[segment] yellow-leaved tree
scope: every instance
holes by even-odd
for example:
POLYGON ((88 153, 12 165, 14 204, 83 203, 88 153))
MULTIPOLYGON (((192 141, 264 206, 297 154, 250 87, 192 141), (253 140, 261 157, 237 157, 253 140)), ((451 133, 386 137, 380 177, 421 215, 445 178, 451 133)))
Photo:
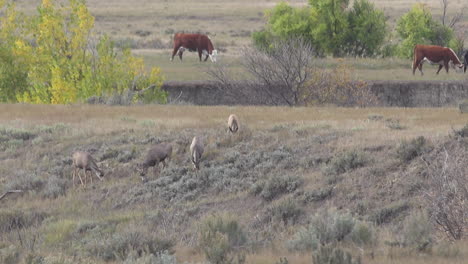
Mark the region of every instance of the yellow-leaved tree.
POLYGON ((23 75, 15 76, 23 81, 21 89, 14 88, 8 86, 11 81, 3 83, 0 75, 0 92, 9 91, 9 96, 0 97, 4 101, 13 101, 34 103, 61 104, 82 101, 92 96, 120 94, 128 90, 139 91, 149 87, 148 92, 152 101, 166 102, 166 93, 160 89, 163 79, 159 68, 155 68, 148 72, 145 69, 143 59, 133 56, 129 50, 123 50, 120 55, 116 50, 112 41, 106 36, 98 37, 93 34, 94 18, 89 11, 84 0, 69 0, 67 5, 63 6, 52 0, 42 0, 37 13, 31 16, 26 16, 16 11, 13 2, 0 2, 0 7, 6 10, 1 19, 0 41, 7 40, 0 48, 0 60, 8 54, 13 61, 10 65, 21 64, 23 75))

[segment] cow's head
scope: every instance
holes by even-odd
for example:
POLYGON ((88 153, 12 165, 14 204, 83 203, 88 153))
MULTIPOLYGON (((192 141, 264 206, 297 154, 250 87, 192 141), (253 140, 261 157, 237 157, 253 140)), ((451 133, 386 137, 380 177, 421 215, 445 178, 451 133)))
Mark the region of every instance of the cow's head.
POLYGON ((210 53, 209 53, 205 50, 203 50, 203 54, 206 55, 208 55, 210 59, 212 62, 216 62, 216 59, 218 54, 216 49, 215 49, 210 53))
POLYGON ((449 61, 449 65, 457 72, 460 73, 464 67, 464 64, 463 63, 459 63, 455 64, 453 61, 449 61))

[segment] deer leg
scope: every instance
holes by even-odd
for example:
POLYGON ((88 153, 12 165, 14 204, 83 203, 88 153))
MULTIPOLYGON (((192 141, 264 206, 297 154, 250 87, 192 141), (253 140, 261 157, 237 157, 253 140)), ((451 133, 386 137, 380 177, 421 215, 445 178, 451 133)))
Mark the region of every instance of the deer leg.
POLYGON ((76 167, 73 169, 72 176, 73 187, 75 187, 75 181, 76 171, 76 167))
MULTIPOLYGON (((78 171, 78 176, 83 187, 85 184, 83 182, 82 177, 81 179, 80 171, 78 171)), ((86 174, 85 175, 86 177, 86 174)))

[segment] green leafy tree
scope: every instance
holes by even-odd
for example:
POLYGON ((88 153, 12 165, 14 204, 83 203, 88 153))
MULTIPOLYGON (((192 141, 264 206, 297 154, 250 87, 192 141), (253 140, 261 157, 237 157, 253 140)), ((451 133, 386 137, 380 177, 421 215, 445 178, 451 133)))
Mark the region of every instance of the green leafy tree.
POLYGON ((253 33, 253 40, 256 47, 271 49, 272 43, 278 40, 284 40, 290 38, 300 38, 309 42, 313 47, 315 55, 331 54, 334 56, 343 56, 347 55, 360 56, 374 56, 381 52, 381 48, 386 37, 387 33, 386 19, 382 11, 376 10, 374 6, 367 0, 361 0, 355 1, 352 9, 348 11, 349 0, 309 0, 309 7, 294 8, 284 2, 280 3, 266 13, 268 21, 265 29, 261 31, 253 33))
POLYGON ((316 19, 316 23, 312 29, 312 36, 320 45, 320 49, 322 49, 336 57, 345 55, 343 49, 344 43, 348 29, 349 31, 346 10, 350 0, 309 0, 309 3, 312 9, 312 16, 316 19))
POLYGON ((20 93, 26 90, 28 84, 27 79, 28 66, 25 60, 15 55, 13 47, 23 33, 24 17, 15 10, 15 4, 12 2, 0 1, 0 14, 4 13, 0 18, 0 102, 16 102, 16 93, 20 93))
POLYGON ((276 40, 284 40, 293 37, 300 37, 309 41, 313 41, 311 34, 311 31, 313 23, 312 17, 310 15, 310 9, 306 7, 302 8, 296 8, 292 7, 287 3, 283 1, 270 10, 265 13, 268 20, 268 24, 266 29, 253 33, 253 41, 256 46, 262 48, 271 48, 272 43, 276 40))
POLYGON ((388 32, 384 13, 380 10, 376 10, 374 5, 367 0, 356 0, 354 3, 352 8, 348 14, 348 25, 349 27, 345 41, 344 50, 349 55, 363 57, 369 57, 374 56, 380 53, 388 32))
POLYGON ((433 19, 429 9, 425 4, 416 4, 410 11, 402 16, 398 21, 396 30, 399 36, 402 40, 398 48, 398 55, 407 58, 411 58, 413 54, 413 49, 416 44, 430 44, 444 46, 449 46, 453 41, 454 35, 452 30, 433 19))

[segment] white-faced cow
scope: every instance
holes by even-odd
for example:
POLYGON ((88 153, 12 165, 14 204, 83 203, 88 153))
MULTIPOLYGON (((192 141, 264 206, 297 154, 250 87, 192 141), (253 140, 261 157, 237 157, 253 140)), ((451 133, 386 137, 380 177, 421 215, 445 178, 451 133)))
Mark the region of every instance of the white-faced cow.
POLYGON ((206 56, 204 60, 205 61, 210 58, 212 62, 216 62, 217 51, 214 47, 209 37, 203 34, 194 34, 176 33, 174 36, 174 47, 171 59, 171 62, 177 53, 182 61, 182 56, 184 51, 187 50, 193 52, 197 51, 201 62, 202 58, 202 54, 206 56))
POLYGON ((416 45, 414 49, 413 62, 413 76, 417 67, 423 76, 422 68, 423 62, 427 61, 431 64, 438 64, 439 66, 437 73, 438 75, 443 66, 448 74, 449 69, 449 62, 455 70, 455 66, 462 68, 463 66, 456 54, 452 49, 444 47, 431 45, 416 45))

